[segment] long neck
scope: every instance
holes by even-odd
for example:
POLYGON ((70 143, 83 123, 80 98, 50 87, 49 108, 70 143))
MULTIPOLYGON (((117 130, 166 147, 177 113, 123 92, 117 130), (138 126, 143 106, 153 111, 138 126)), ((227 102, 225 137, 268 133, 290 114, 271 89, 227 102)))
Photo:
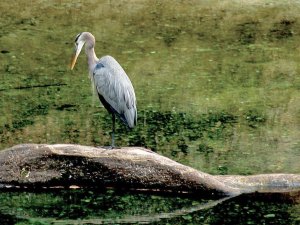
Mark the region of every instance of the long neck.
POLYGON ((98 59, 95 53, 94 48, 94 47, 87 45, 86 46, 85 51, 87 56, 88 62, 88 66, 90 74, 91 75, 93 74, 91 74, 95 66, 97 61, 98 61, 98 59))

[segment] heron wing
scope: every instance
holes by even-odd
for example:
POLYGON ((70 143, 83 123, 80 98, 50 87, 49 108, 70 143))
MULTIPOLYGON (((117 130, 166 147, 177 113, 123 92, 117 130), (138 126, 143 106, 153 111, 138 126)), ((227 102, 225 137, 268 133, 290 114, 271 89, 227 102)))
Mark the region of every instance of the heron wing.
POLYGON ((95 67, 93 74, 94 83, 100 99, 106 109, 113 113, 118 114, 123 122, 127 124, 129 127, 133 127, 136 123, 137 116, 136 107, 136 99, 134 90, 131 82, 125 72, 116 60, 115 61, 112 57, 106 56, 106 58, 101 58, 95 67))

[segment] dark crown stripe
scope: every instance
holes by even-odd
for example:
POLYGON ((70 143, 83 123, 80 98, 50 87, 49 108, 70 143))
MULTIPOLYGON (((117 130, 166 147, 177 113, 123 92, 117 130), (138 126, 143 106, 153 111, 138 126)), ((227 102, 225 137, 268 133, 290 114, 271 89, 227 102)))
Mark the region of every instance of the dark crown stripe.
POLYGON ((79 37, 80 37, 82 33, 80 33, 76 36, 75 40, 75 44, 76 43, 79 37))

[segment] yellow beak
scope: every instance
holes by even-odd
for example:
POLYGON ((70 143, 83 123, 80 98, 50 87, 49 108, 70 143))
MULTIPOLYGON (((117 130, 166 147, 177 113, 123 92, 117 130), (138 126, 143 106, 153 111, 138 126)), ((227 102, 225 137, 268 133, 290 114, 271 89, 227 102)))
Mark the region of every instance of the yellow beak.
POLYGON ((72 57, 70 65, 70 68, 72 71, 76 63, 78 57, 84 44, 84 42, 79 42, 79 43, 76 47, 75 52, 72 57))
POLYGON ((75 52, 74 55, 72 57, 70 65, 70 68, 72 71, 76 63, 77 59, 77 58, 79 54, 77 55, 75 52))

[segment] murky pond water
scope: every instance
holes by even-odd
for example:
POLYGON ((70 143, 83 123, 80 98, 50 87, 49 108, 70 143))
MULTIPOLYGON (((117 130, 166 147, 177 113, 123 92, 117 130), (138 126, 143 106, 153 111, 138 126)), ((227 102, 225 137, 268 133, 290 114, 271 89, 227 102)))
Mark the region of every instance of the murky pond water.
POLYGON ((182 198, 171 196, 144 195, 140 193, 133 194, 115 192, 110 190, 105 192, 93 191, 84 191, 80 190, 66 191, 60 191, 51 192, 38 192, 32 193, 28 192, 16 193, 11 192, 5 193, 0 193, 1 206, 0 207, 0 220, 5 224, 150 224, 260 224, 297 224, 299 221, 299 207, 294 207, 294 203, 290 202, 283 202, 274 195, 267 199, 262 199, 258 196, 250 198, 246 196, 240 196, 234 199, 226 198, 218 200, 200 199, 196 197, 190 198, 182 198))
MULTIPOLYGON (((138 106, 138 126, 130 132, 118 122, 116 141, 118 145, 145 146, 177 161, 209 173, 220 174, 291 173, 300 173, 300 96, 299 55, 300 31, 300 4, 296 1, 242 1, 189 1, 59 1, 32 0, 15 2, 0 1, 0 34, 0 149, 23 143, 77 143, 85 145, 110 145, 111 119, 105 109, 93 98, 84 53, 80 56, 74 72, 67 68, 73 49, 73 42, 77 32, 91 31, 96 36, 96 52, 98 57, 109 54, 115 57, 127 72, 135 88, 138 106)), ((232 203, 241 207, 267 208, 285 212, 285 218, 294 218, 290 221, 299 221, 299 204, 292 206, 268 205, 258 201, 249 206, 232 203), (298 217, 289 217, 291 211, 298 212, 298 217)), ((188 214, 189 222, 197 222, 192 214, 188 214)), ((41 198, 37 195, 25 195, 27 199, 41 198)), ((176 207, 180 207, 187 200, 181 199, 176 207)), ((273 217, 274 212, 266 213, 261 216, 273 217)), ((84 211, 85 204, 74 202, 84 211)), ((235 207, 237 214, 243 209, 235 207)), ((136 198, 127 194, 125 198, 136 198)), ((195 217, 201 218, 201 213, 195 217)))

